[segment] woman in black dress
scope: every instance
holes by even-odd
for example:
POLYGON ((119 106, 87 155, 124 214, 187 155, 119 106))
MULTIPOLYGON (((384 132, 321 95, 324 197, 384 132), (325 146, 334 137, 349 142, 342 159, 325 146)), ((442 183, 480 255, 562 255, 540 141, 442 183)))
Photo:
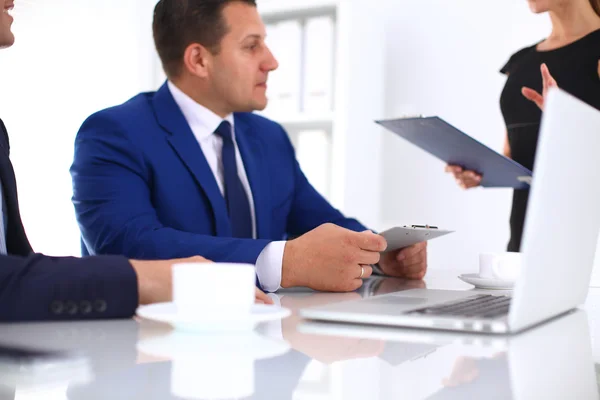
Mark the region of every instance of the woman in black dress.
MULTIPOLYGON (((552 23, 552 31, 549 37, 538 43, 520 50, 513 55, 500 71, 508 76, 500 101, 501 109, 507 130, 503 154, 528 168, 533 169, 545 91, 554 84, 600 110, 600 0, 527 0, 533 13, 549 12, 552 23)), ((514 190, 510 223, 511 235, 507 251, 520 251, 521 239, 529 193, 529 190, 514 190)), ((464 171, 460 166, 448 165, 446 171, 452 173, 460 186, 466 189, 478 186, 482 177, 473 171, 464 171)))

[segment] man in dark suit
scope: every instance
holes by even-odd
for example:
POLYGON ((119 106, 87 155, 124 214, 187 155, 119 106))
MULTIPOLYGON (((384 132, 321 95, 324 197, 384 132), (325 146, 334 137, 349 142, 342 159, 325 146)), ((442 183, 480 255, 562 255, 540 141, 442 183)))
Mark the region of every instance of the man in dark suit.
MULTIPOLYGON (((129 260, 122 256, 102 256, 81 258, 63 257, 50 257, 34 253, 27 238, 20 216, 15 175, 9 157, 9 138, 4 124, 0 119, 0 321, 90 319, 131 317, 139 304, 167 301, 171 300, 171 265, 176 262, 207 262, 202 256, 183 260, 151 261, 129 260)), ((2 11, 0 18, 0 48, 10 47, 15 41, 11 30, 13 18, 9 13, 14 5, 13 0, 0 0, 2 11)), ((266 295, 257 292, 257 298, 265 302, 271 302, 266 295)))
MULTIPOLYGON (((132 316, 139 304, 167 301, 171 298, 171 285, 170 266, 178 260, 158 261, 134 261, 121 256, 101 256, 81 258, 67 257, 51 257, 34 253, 26 236, 19 212, 15 175, 10 161, 8 136, 4 125, 0 119, 0 194, 2 209, 0 215, 0 321, 45 320, 120 318, 132 316)), ((200 257, 194 257, 185 261, 207 261, 200 257)), ((7 19, 3 14, 0 29, 7 28, 3 24, 7 19)))
POLYGON ((73 200, 82 234, 84 251, 94 254, 123 254, 129 257, 162 259, 200 254, 214 261, 256 263, 258 281, 264 290, 275 291, 281 287, 306 286, 319 290, 346 291, 356 290, 371 273, 371 264, 377 264, 383 274, 420 280, 427 270, 425 242, 379 258, 386 241, 355 220, 346 218, 326 201, 310 184, 301 170, 286 132, 279 124, 251 113, 266 107, 266 83, 269 72, 277 68, 277 62, 265 44, 265 27, 252 0, 160 0, 155 9, 153 27, 155 44, 168 80, 157 92, 143 93, 121 105, 98 112, 84 122, 76 138, 74 162, 71 169, 74 188, 73 200))

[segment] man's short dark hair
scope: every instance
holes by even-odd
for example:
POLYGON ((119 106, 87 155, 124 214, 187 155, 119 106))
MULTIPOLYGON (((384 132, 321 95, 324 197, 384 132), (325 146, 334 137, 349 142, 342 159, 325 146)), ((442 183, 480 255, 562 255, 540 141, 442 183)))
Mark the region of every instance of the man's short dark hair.
POLYGON ((256 7, 256 0, 160 0, 155 7, 153 21, 153 35, 156 48, 167 77, 176 77, 181 73, 182 61, 185 50, 190 44, 195 43, 201 44, 214 54, 218 54, 222 38, 226 35, 228 28, 223 17, 223 10, 229 3, 240 2, 256 7))

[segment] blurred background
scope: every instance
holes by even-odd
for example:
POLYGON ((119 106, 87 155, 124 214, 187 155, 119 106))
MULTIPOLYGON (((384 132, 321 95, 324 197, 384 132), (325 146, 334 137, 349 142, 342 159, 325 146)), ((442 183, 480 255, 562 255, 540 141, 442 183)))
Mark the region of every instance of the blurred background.
MULTIPOLYGON (((268 42, 282 67, 271 74, 269 84, 270 105, 263 113, 285 125, 295 146, 303 169, 317 189, 341 210, 379 231, 402 224, 430 224, 457 231, 453 234, 430 242, 430 269, 476 270, 479 253, 506 249, 511 191, 502 189, 462 191, 444 171, 443 163, 376 125, 374 120, 414 114, 437 115, 496 150, 501 152, 505 130, 499 107, 500 93, 506 78, 498 71, 513 53, 542 39, 551 30, 547 15, 532 15, 525 0, 486 2, 479 0, 258 0, 259 9, 267 26, 268 42)), ((53 0, 16 0, 14 29, 17 45, 0 53, 3 79, 0 112, 10 134, 11 155, 17 175, 23 220, 34 249, 50 255, 80 255, 79 232, 71 200, 72 191, 69 170, 73 155, 73 142, 79 126, 90 113, 121 103, 141 91, 155 90, 165 81, 153 44, 151 30, 152 10, 157 0, 53 0)))

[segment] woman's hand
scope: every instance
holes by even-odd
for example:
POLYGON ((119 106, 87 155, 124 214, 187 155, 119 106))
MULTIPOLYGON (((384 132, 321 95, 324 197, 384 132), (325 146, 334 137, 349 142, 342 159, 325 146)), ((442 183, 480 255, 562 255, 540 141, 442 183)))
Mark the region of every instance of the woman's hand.
MULTIPOLYGON (((541 94, 531 88, 525 87, 522 88, 522 93, 524 97, 533 102, 543 111, 544 109, 544 103, 547 95, 547 91, 552 87, 558 87, 556 80, 552 77, 546 64, 541 64, 541 71, 543 82, 543 93, 541 94)), ((597 71, 600 80, 600 59, 598 62, 597 71)))
POLYGON ((466 189, 475 187, 479 186, 481 182, 482 176, 476 172, 467 170, 468 171, 464 171, 462 167, 454 165, 447 165, 444 172, 452 173, 457 183, 461 188, 466 189))
POLYGON ((557 83, 550 73, 548 68, 544 62, 541 66, 541 71, 543 82, 543 91, 541 95, 536 91, 530 88, 526 87, 522 87, 522 93, 524 97, 533 102, 543 111, 544 109, 544 104, 547 94, 548 90, 553 87, 558 87, 557 83))

